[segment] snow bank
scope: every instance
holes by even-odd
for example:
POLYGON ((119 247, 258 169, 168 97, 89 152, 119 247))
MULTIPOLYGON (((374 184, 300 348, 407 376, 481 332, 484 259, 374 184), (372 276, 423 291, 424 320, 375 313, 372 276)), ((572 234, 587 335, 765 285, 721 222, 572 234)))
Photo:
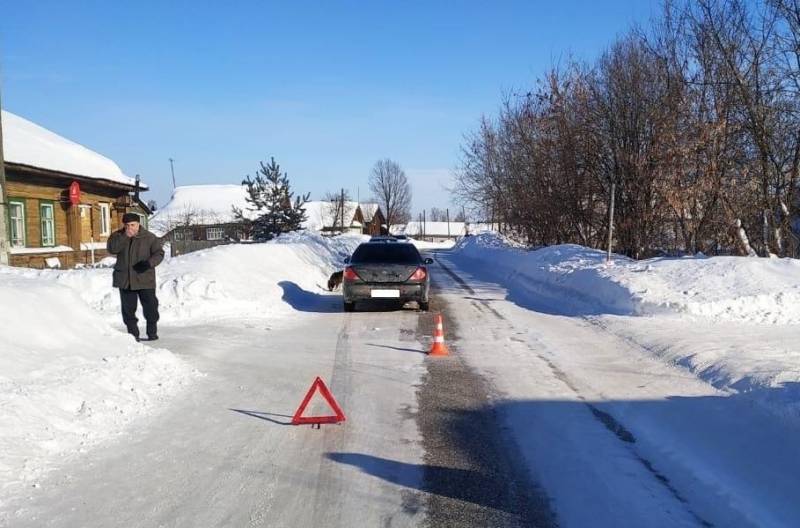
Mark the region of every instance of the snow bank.
MULTIPOLYGON (((290 283, 308 292, 321 293, 331 272, 342 268, 344 257, 349 256, 358 244, 370 237, 356 235, 327 238, 308 232, 285 234, 268 243, 223 245, 165 260, 157 269, 158 294, 162 322, 173 324, 190 324, 222 318, 256 318, 265 317, 275 320, 289 317, 294 309, 284 300, 286 285, 290 283)), ((0 273, 49 279, 71 288, 90 306, 104 315, 109 322, 120 323, 118 290, 112 289, 111 269, 55 270, 34 270, 15 268, 0 268, 0 273)))
POLYGON ((669 363, 687 368, 701 379, 724 391, 744 393, 776 415, 800 418, 800 352, 796 346, 800 316, 800 262, 789 259, 766 259, 739 257, 693 257, 637 261, 614 255, 611 265, 606 263, 604 252, 573 245, 561 245, 529 251, 493 232, 462 239, 451 254, 460 266, 505 287, 510 300, 538 311, 562 315, 587 316, 588 322, 669 363))
POLYGON ((515 245, 496 233, 485 233, 461 240, 455 249, 460 257, 484 263, 495 273, 541 295, 560 298, 567 312, 573 308, 589 313, 608 313, 622 315, 687 314, 711 320, 767 324, 800 324, 800 262, 792 259, 761 259, 734 257, 709 257, 660 258, 638 261, 615 255, 609 264, 603 252, 575 245, 560 245, 529 251, 515 245))
POLYGON ((420 250, 443 249, 448 249, 453 248, 456 242, 453 240, 448 240, 440 242, 433 242, 411 239, 410 239, 413 244, 420 250))
POLYGON ((118 435, 128 423, 137 417, 151 412, 186 386, 197 374, 191 367, 167 351, 147 347, 111 327, 70 289, 52 282, 6 274, 0 281, 0 318, 3 322, 3 331, 0 335, 0 475, 0 493, 24 484, 30 486, 60 458, 67 457, 105 439, 118 435))
MULTIPOLYGON (((23 485, 31 486, 57 461, 121 433, 130 421, 158 409, 200 374, 168 351, 151 348, 136 342, 121 330, 118 293, 111 285, 111 269, 46 270, 0 267, 0 319, 3 323, 0 344, 0 498, 23 485)), ((228 317, 286 319, 294 312, 287 297, 297 294, 298 289, 320 293, 332 270, 341 269, 343 261, 366 236, 342 236, 331 239, 308 233, 296 233, 279 237, 271 243, 221 246, 164 261, 158 269, 159 296, 162 321, 191 324, 228 317)))

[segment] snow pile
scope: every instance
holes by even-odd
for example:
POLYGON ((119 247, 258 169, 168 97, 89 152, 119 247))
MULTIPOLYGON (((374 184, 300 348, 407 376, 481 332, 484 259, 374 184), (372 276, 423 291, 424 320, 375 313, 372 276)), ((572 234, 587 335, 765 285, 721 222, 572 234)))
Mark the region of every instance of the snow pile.
POLYGON ((731 257, 709 257, 659 258, 637 261, 616 255, 608 264, 604 252, 575 245, 560 245, 530 251, 517 247, 497 233, 484 233, 476 236, 464 238, 456 247, 457 254, 462 258, 485 263, 493 272, 527 290, 546 297, 559 298, 567 312, 606 313, 622 315, 687 314, 713 320, 767 324, 800 324, 800 262, 790 259, 762 259, 731 257))
POLYGON ((455 244, 455 240, 448 240, 440 242, 433 242, 411 239, 410 239, 413 244, 421 251, 427 250, 446 249, 453 248, 455 244))
MULTIPOLYGON (((101 179, 135 186, 135 180, 125 175, 115 162, 83 146, 73 142, 10 112, 2 110, 2 133, 4 157, 6 162, 19 164, 62 172, 95 179, 101 179)), ((145 184, 140 184, 143 189, 147 188, 145 184)))
POLYGON ((3 331, 0 335, 0 450, 0 480, 3 492, 20 485, 35 485, 38 478, 51 467, 54 460, 82 451, 92 445, 121 433, 125 425, 137 417, 149 413, 176 394, 194 379, 197 373, 185 363, 166 350, 153 349, 137 343, 131 337, 112 328, 70 289, 51 282, 9 275, 0 279, 0 318, 3 322, 3 331))
MULTIPOLYGON (((188 324, 222 318, 287 318, 294 312, 287 296, 296 294, 299 288, 314 295, 321 294, 331 272, 342 268, 344 257, 351 255, 356 246, 370 237, 358 235, 326 238, 308 231, 283 235, 268 243, 223 245, 165 260, 157 269, 159 308, 162 322, 174 324, 188 324)), ((48 278, 73 289, 94 309, 104 314, 109 322, 120 323, 118 290, 112 289, 111 269, 55 270, 35 270, 15 268, 0 268, 0 274, 4 273, 29 277, 48 278)))

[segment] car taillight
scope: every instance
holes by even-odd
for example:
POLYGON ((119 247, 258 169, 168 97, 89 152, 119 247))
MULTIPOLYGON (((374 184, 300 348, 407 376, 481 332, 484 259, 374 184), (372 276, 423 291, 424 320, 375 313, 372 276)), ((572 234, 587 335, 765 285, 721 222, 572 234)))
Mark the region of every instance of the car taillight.
POLYGON ((344 269, 343 276, 343 280, 348 281, 356 281, 361 280, 352 267, 349 266, 344 269))
POLYGON ((426 269, 423 267, 418 267, 416 271, 410 276, 408 280, 417 281, 424 281, 427 275, 426 269))

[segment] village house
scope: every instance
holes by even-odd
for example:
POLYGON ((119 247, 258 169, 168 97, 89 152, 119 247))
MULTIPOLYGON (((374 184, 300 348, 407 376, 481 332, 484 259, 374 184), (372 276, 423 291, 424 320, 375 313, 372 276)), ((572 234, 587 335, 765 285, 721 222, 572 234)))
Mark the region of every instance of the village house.
POLYGON ((139 199, 139 191, 146 190, 147 186, 124 174, 115 162, 12 113, 2 110, 2 127, 10 255, 10 265, 15 266, 41 268, 70 268, 79 265, 91 265, 108 256, 106 249, 107 238, 116 229, 120 228, 122 215, 128 212, 138 213, 144 224, 150 211, 139 199))
POLYGON ((249 210, 250 204, 246 201, 247 193, 245 186, 229 184, 209 184, 180 186, 175 188, 169 202, 153 214, 149 220, 152 232, 169 242, 171 257, 210 247, 249 240, 250 235, 248 223, 237 217, 234 208, 242 212, 245 219, 255 219, 255 213, 249 210))
MULTIPOLYGON (((174 190, 170 201, 152 215, 149 220, 151 230, 170 244, 170 254, 174 256, 218 245, 248 241, 251 235, 246 221, 257 218, 256 212, 250 210, 245 187, 241 185, 225 184, 179 186, 174 190), (233 210, 241 211, 246 220, 237 217, 233 210)), ((385 217, 377 203, 345 202, 344 213, 338 202, 310 201, 304 205, 307 217, 301 228, 324 234, 352 233, 374 235, 386 233, 385 217), (341 228, 343 217, 345 229, 341 228)))
POLYGON ((379 205, 375 203, 345 201, 343 209, 340 201, 311 201, 306 204, 307 221, 303 224, 303 228, 326 234, 350 233, 371 235, 372 236, 388 233, 385 217, 379 205))

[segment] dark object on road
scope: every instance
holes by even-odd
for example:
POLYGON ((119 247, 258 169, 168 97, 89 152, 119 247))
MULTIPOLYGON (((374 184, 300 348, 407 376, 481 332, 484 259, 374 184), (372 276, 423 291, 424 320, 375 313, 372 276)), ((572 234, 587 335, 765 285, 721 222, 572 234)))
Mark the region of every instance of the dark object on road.
POLYGON ((340 270, 332 273, 328 280, 328 291, 332 291, 340 287, 342 283, 343 277, 343 271, 340 270))
POLYGON ((371 241, 359 245, 348 262, 343 274, 343 291, 344 311, 355 311, 355 302, 360 301, 380 299, 384 300, 393 299, 403 303, 416 300, 421 310, 429 310, 429 300, 430 278, 426 265, 434 262, 430 258, 423 259, 414 244, 399 244, 371 241))

